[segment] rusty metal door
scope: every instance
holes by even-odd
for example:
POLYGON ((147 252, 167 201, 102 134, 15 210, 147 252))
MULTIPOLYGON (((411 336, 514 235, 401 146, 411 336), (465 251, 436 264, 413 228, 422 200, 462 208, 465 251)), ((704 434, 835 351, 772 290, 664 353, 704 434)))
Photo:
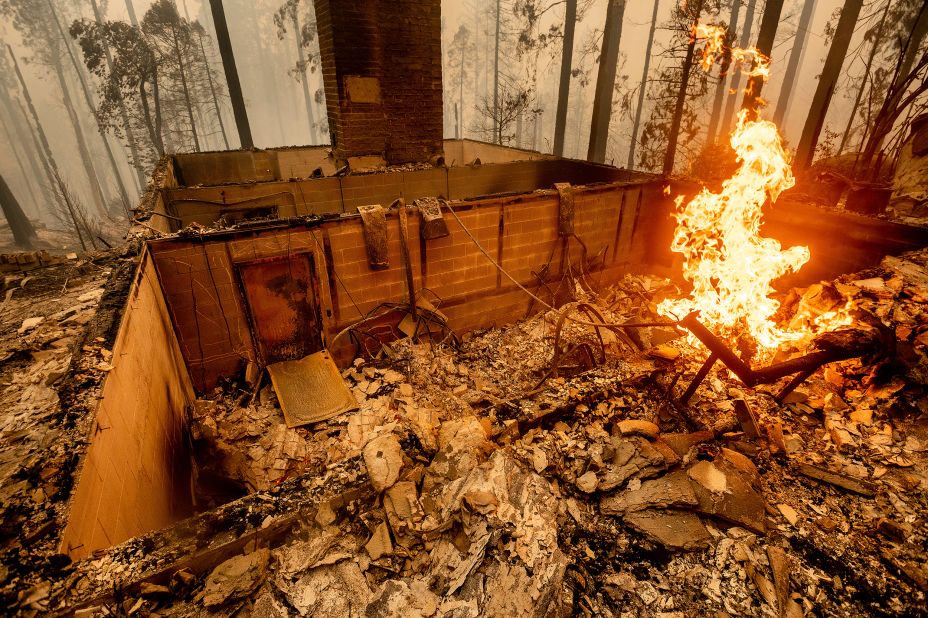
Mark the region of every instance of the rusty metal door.
POLYGON ((299 359, 322 349, 320 310, 318 304, 318 294, 311 254, 298 254, 285 258, 274 258, 240 265, 238 269, 250 316, 253 334, 263 365, 285 360, 299 359))

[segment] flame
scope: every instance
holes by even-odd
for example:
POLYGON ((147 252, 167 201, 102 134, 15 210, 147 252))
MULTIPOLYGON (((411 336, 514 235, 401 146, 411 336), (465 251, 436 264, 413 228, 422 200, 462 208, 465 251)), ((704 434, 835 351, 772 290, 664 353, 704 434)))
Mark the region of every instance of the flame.
MULTIPOLYGON (((725 46, 727 32, 726 28, 698 22, 692 27, 692 36, 696 39, 705 39, 706 43, 700 58, 700 64, 704 71, 710 71, 717 58, 721 56, 725 46)), ((770 58, 754 47, 747 48, 733 47, 729 50, 731 66, 738 68, 747 77, 760 77, 766 82, 770 75, 770 58)))
MULTIPOLYGON (((759 236, 763 206, 768 198, 774 203, 782 192, 795 184, 788 156, 774 123, 760 119, 750 120, 749 110, 742 110, 729 140, 740 165, 733 176, 723 182, 721 192, 714 193, 705 188, 684 206, 684 195, 676 198, 676 229, 670 249, 683 255, 683 276, 694 286, 689 298, 663 300, 658 306, 658 313, 679 319, 691 311, 699 311, 701 321, 728 340, 753 344, 758 358, 769 358, 783 343, 807 343, 816 332, 851 323, 851 300, 820 311, 800 303, 799 310, 787 326, 779 327, 773 319, 781 304, 771 297, 773 279, 798 270, 810 259, 809 248, 797 245, 784 250, 776 239, 759 236)), ((770 59, 755 48, 730 48, 731 63, 749 76, 759 76, 765 82, 770 76, 770 59)), ((693 37, 707 40, 700 63, 707 72, 722 52, 726 37, 725 28, 697 23, 692 32, 693 37)))
POLYGON ((702 53, 700 63, 704 71, 709 71, 714 63, 716 58, 724 48, 727 31, 724 27, 700 23, 695 24, 692 34, 695 39, 706 39, 706 45, 702 53))

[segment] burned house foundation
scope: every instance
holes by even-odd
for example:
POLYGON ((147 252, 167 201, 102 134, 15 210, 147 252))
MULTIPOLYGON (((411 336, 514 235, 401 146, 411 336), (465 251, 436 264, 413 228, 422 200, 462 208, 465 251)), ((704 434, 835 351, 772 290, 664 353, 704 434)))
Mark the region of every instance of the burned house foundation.
POLYGON ((12 614, 62 616, 661 616, 923 615, 928 591, 928 240, 924 228, 870 216, 872 187, 856 188, 839 209, 839 190, 808 175, 796 185, 775 125, 758 121, 735 173, 717 194, 694 182, 469 140, 443 140, 441 10, 435 0, 349 3, 314 1, 330 143, 324 146, 172 154, 162 158, 134 215, 124 247, 54 259, 41 253, 0 256, 5 295, 0 308, 0 601, 12 614), (699 267, 717 257, 736 283, 705 269, 702 298, 742 301, 735 320, 711 319, 715 306, 696 303, 699 267), (754 337, 752 303, 768 310, 754 337))
MULTIPOLYGON (((364 559, 329 581, 332 604, 355 589, 364 604, 398 596, 445 602, 459 594, 491 612, 491 597, 458 590, 471 576, 500 577, 492 563, 541 569, 530 590, 564 609, 578 601, 561 586, 585 572, 587 592, 608 605, 635 587, 618 564, 642 559, 634 545, 662 552, 712 551, 720 538, 767 545, 795 511, 781 494, 786 473, 805 478, 803 491, 850 491, 855 500, 873 500, 878 483, 810 455, 815 411, 824 406, 828 441, 844 459, 869 438, 834 415, 837 398, 851 406, 858 391, 837 385, 833 364, 820 369, 781 403, 716 367, 684 397, 704 358, 648 307, 674 290, 677 265, 668 251, 671 201, 662 178, 608 178, 608 168, 572 162, 560 169, 546 160, 480 164, 461 171, 477 179, 471 192, 461 183, 458 198, 447 198, 454 167, 420 171, 444 179, 445 190, 415 189, 418 170, 357 176, 382 193, 376 203, 307 214, 293 197, 345 179, 270 180, 208 185, 192 157, 169 161, 162 188, 151 193, 150 227, 164 226, 166 236, 142 243, 110 352, 92 362, 101 378, 97 399, 88 403, 87 446, 80 453, 56 551, 76 561, 70 572, 82 583, 59 598, 65 607, 98 608, 120 602, 105 585, 121 569, 120 589, 132 595, 204 585, 214 610, 237 598, 215 570, 228 561, 254 560, 244 577, 263 581, 269 563, 292 574, 263 603, 278 604, 277 593, 293 601, 310 581, 291 560, 318 541, 364 559), (484 543, 516 542, 472 528, 485 518, 532 535, 507 559, 484 543), (225 208, 190 195, 212 195, 236 205, 245 193, 264 202, 232 223, 225 208), (481 195, 486 179, 510 174, 523 192, 481 195), (595 573, 589 556, 611 556, 615 566, 595 573), (497 522, 504 498, 524 513, 497 522), (429 594, 410 585, 418 572, 433 578, 429 594), (728 487, 722 504, 710 499, 719 482, 728 487), (518 478, 520 499, 498 482, 518 478), (588 322, 631 325, 607 333, 588 322), (813 401, 830 382, 835 389, 822 403, 813 401), (444 484, 469 487, 455 499, 444 484), (315 369, 287 364, 314 357, 315 369), (408 578, 395 591, 390 572, 408 578), (197 187, 181 186, 180 178, 197 177, 197 187), (453 539, 470 538, 470 550, 453 539)), ((917 248, 916 229, 825 210, 803 218, 810 226, 789 226, 790 217, 770 218, 771 233, 815 246, 825 234, 845 234, 835 259, 814 257, 805 286, 827 277, 877 303, 886 301, 875 280, 840 273, 878 267, 883 255, 917 248)), ((919 258, 883 259, 886 285, 908 299, 921 284, 919 258)), ((868 367, 858 359, 834 365, 847 384, 868 367)), ((918 391, 903 386, 895 405, 918 401, 918 391)), ((790 560, 812 558, 796 542, 790 560)), ((223 159, 216 154, 202 158, 211 167, 223 159)))

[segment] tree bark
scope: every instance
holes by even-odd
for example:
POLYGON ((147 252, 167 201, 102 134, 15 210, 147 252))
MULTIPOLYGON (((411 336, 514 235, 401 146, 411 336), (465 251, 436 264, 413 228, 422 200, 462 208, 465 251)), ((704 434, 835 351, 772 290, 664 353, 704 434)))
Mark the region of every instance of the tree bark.
POLYGON ((29 124, 28 119, 23 113, 21 106, 14 107, 7 92, 3 89, 0 93, 0 103, 4 109, 17 141, 25 154, 32 173, 34 182, 39 186, 41 194, 41 200, 36 202, 37 212, 51 214, 50 207, 55 200, 47 184, 41 181, 44 176, 51 182, 45 162, 41 158, 41 151, 29 124), (27 134, 26 127, 30 127, 27 134))
POLYGON ((315 144, 317 141, 313 108, 313 101, 310 94, 308 79, 308 75, 305 64, 305 55, 302 44, 302 39, 298 15, 297 14, 297 7, 294 7, 292 16, 299 66, 300 64, 301 81, 307 116, 309 130, 310 144, 315 144))
MULTIPOLYGON (((668 144, 666 149, 662 171, 664 175, 670 175, 673 170, 680 127, 681 125, 690 74, 692 69, 695 45, 695 38, 691 34, 689 41, 685 58, 681 71, 681 82, 668 136, 668 144)), ((698 17, 694 25, 698 22, 698 17)))
POLYGON ((566 0, 566 9, 564 25, 564 34, 562 44, 562 53, 559 82, 558 97, 555 121, 554 146, 554 155, 561 157, 564 153, 564 143, 566 128, 566 123, 572 66, 572 60, 577 10, 577 0, 566 0))
POLYGON ((28 170, 19 150, 28 151, 28 144, 18 141, 18 137, 10 128, 10 126, 3 114, 0 114, 0 126, 3 130, 9 145, 9 149, 13 154, 25 185, 28 191, 33 204, 35 212, 39 212, 39 200, 34 188, 35 182, 42 176, 37 169, 28 170))
POLYGON ((130 24, 135 27, 138 27, 139 24, 134 9, 133 0, 125 0, 125 2, 130 20, 130 24))
POLYGON ((809 167, 813 160, 816 147, 832 97, 863 2, 863 0, 846 0, 840 16, 832 43, 827 54, 825 62, 802 133, 797 150, 795 165, 801 169, 809 167))
POLYGON ((48 183, 42 185, 43 189, 46 194, 48 201, 44 209, 50 221, 55 216, 52 204, 56 202, 63 206, 63 202, 55 191, 55 180, 48 157, 49 153, 42 149, 42 144, 39 138, 39 130, 33 131, 26 111, 21 103, 17 100, 17 110, 23 122, 23 126, 28 127, 35 151, 42 166, 43 171, 48 183))
POLYGON ((191 128, 195 151, 200 152, 201 150, 198 135, 194 118, 193 108, 187 82, 185 66, 180 48, 176 26, 172 24, 172 30, 173 44, 181 81, 182 89, 188 114, 188 118, 191 128))
MULTIPOLYGON (((771 54, 776 35, 784 0, 767 0, 766 2, 756 45, 757 50, 769 58, 771 54)), ((748 110, 749 117, 756 118, 758 114, 758 103, 762 100, 760 96, 764 83, 763 76, 751 76, 748 81, 742 105, 742 109, 748 110)))
POLYGON ((95 205, 101 215, 107 216, 106 198, 103 193, 86 139, 73 103, 63 69, 59 61, 55 58, 52 69, 57 78, 62 96, 62 100, 76 137, 78 149, 91 190, 95 205))
POLYGON ((500 43, 501 7, 501 0, 496 0, 496 20, 495 43, 494 72, 494 92, 493 115, 494 130, 493 135, 493 142, 502 144, 501 127, 501 123, 499 109, 499 65, 500 43))
POLYGON ((637 138, 640 126, 640 121, 643 109, 648 74, 650 66, 651 55, 660 0, 655 0, 653 10, 651 23, 648 40, 646 47, 644 62, 644 66, 641 79, 639 93, 628 156, 627 167, 631 169, 635 167, 634 161, 635 151, 637 144, 637 138))
POLYGON ((233 111, 240 140, 240 147, 249 149, 254 147, 252 136, 237 70, 225 15, 222 0, 209 0, 210 7, 217 36, 217 43, 222 60, 233 111))
POLYGON ((805 0, 803 6, 793 44, 788 61, 773 118, 774 123, 781 127, 790 103, 790 99, 806 41, 808 37, 808 31, 816 0, 805 0))
MULTIPOLYGON (((127 110, 122 96, 120 92, 118 98, 118 102, 120 110, 120 115, 133 161, 132 167, 135 171, 137 180, 141 190, 146 186, 146 180, 144 172, 141 166, 141 160, 138 146, 134 132, 130 122, 127 110)), ((102 15, 99 10, 96 0, 90 0, 97 25, 103 25, 104 21, 102 15)), ((112 56, 108 46, 104 42, 103 47, 108 69, 111 73, 113 69, 112 56)), ((137 26, 133 7, 130 0, 125 0, 130 13, 130 17, 134 26, 137 26)))
POLYGON ((897 74, 899 78, 904 79, 908 76, 922 41, 928 33, 928 12, 923 5, 914 24, 911 35, 907 44, 902 63, 897 74))
POLYGON ((26 216, 2 175, 0 175, 0 207, 12 232, 15 243, 25 249, 31 249, 34 245, 36 238, 35 230, 31 222, 26 216))
MULTIPOLYGON (((727 90, 728 74, 731 64, 731 54, 729 50, 726 50, 719 69, 719 73, 710 121, 708 126, 706 144, 713 144, 717 141, 716 132, 721 114, 725 94, 727 90)), ((732 7, 728 27, 727 35, 732 38, 735 27, 737 27, 741 4, 740 0, 732 0, 732 7)))
MULTIPOLYGON (((741 77, 740 71, 737 71, 732 79, 731 90, 731 94, 725 104, 725 110, 722 117, 722 121, 719 127, 719 132, 726 134, 730 131, 733 124, 734 112, 738 93, 740 89, 741 77)), ((743 49, 748 47, 751 39, 756 5, 757 0, 749 0, 747 6, 744 25, 742 29, 739 41, 739 47, 743 49)))
POLYGON ((464 113, 464 81, 465 73, 464 69, 465 65, 465 45, 461 46, 460 60, 459 99, 459 104, 457 112, 457 139, 462 139, 463 135, 464 113))
POLYGON ((203 42, 203 35, 198 31, 197 35, 207 77, 210 92, 218 122, 225 149, 226 150, 230 149, 227 135, 221 111, 221 107, 219 103, 214 83, 212 79, 211 71, 203 42))
POLYGON ((603 40, 594 97, 590 136, 587 157, 589 161, 604 163, 609 134, 609 129, 612 113, 612 103, 615 86, 615 80, 626 0, 609 0, 604 28, 603 40))
POLYGON ((117 163, 107 137, 106 132, 97 115, 95 106, 93 102, 93 97, 80 64, 71 46, 71 40, 64 30, 54 6, 50 0, 46 0, 48 6, 78 79, 85 102, 94 118, 117 188, 127 214, 130 208, 130 200, 117 163))
POLYGON ((883 29, 887 15, 892 3, 891 1, 887 1, 869 54, 860 86, 858 89, 852 109, 837 152, 838 155, 842 154, 847 144, 862 96, 869 78, 874 59, 883 37, 883 29))

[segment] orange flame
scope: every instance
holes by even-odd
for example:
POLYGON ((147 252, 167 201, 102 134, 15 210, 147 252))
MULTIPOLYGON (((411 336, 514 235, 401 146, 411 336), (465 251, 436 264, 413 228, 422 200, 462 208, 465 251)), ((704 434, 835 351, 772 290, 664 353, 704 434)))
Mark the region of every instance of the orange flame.
POLYGON ((810 257, 808 247, 795 247, 782 251, 779 241, 759 236, 763 205, 768 196, 774 201, 782 191, 793 186, 795 182, 775 124, 768 121, 746 121, 746 110, 739 113, 737 126, 731 137, 731 144, 741 165, 733 176, 724 182, 720 193, 713 193, 705 188, 683 208, 683 196, 677 197, 677 225, 671 249, 684 255, 683 276, 694 285, 691 298, 663 301, 657 309, 661 314, 680 317, 693 310, 699 310, 703 321, 719 330, 719 335, 736 338, 747 331, 761 349, 773 350, 783 342, 798 339, 799 335, 777 328, 771 319, 780 304, 767 296, 772 292, 771 282, 784 274, 798 270, 810 257))
MULTIPOLYGON (((723 27, 698 22, 692 29, 692 36, 696 39, 705 39, 706 43, 700 59, 700 64, 707 73, 725 48, 727 30, 723 27)), ((765 82, 769 79, 770 71, 770 58, 753 47, 748 48, 732 47, 729 51, 732 66, 740 69, 743 74, 749 77, 760 76, 765 82)))
MULTIPOLYGON (((676 229, 670 249, 684 256, 683 275, 694 286, 689 298, 663 300, 658 306, 658 313, 678 319, 698 309, 701 321, 725 338, 736 340, 746 337, 756 346, 758 358, 770 357, 781 344, 807 342, 817 331, 850 323, 850 303, 819 315, 803 310, 783 329, 772 320, 779 307, 779 302, 771 298, 772 281, 785 274, 796 271, 810 259, 809 249, 800 245, 783 250, 778 240, 760 236, 763 206, 768 198, 774 203, 781 192, 796 184, 775 123, 763 120, 748 120, 748 110, 742 110, 730 141, 740 166, 732 177, 724 181, 720 193, 714 193, 705 188, 684 206, 684 196, 677 197, 676 229)), ((692 35, 707 40, 701 63, 704 69, 710 69, 724 44, 724 28, 697 24, 692 35)), ((769 58, 754 49, 732 48, 732 62, 742 67, 753 66, 745 74, 769 78, 769 58)))

